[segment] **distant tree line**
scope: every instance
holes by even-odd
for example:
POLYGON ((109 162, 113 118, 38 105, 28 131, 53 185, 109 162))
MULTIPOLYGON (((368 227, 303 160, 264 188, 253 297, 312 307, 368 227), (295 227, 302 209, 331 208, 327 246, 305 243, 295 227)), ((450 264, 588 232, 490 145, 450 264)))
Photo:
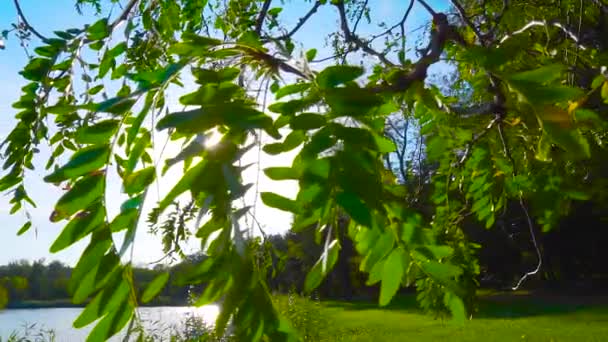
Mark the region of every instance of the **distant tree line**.
MULTIPOLYGON (((73 305, 70 300, 69 283, 73 268, 59 261, 53 261, 49 263, 42 259, 31 262, 27 260, 19 260, 0 267, 0 286, 3 290, 5 305, 9 307, 69 306, 73 305)), ((169 281, 160 296, 150 304, 155 305, 185 305, 188 300, 188 294, 189 288, 184 286, 178 286, 173 282, 169 281)), ((161 264, 153 268, 134 267, 133 272, 138 293, 142 293, 148 284, 159 274, 168 269, 161 264)), ((169 269, 171 273, 173 269, 183 265, 184 263, 169 269)))

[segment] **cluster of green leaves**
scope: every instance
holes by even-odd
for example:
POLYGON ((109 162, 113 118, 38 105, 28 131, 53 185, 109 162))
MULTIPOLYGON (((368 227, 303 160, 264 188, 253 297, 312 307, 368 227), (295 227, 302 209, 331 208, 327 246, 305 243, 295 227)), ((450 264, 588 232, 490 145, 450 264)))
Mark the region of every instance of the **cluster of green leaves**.
MULTIPOLYGON (((276 140, 259 144, 268 155, 297 151, 292 165, 263 170, 273 180, 296 180, 300 188, 294 199, 269 192, 260 194, 265 205, 293 213, 295 231, 313 226, 325 239, 322 254, 305 279, 305 291, 313 291, 336 264, 341 246, 339 236, 349 235, 361 257, 360 270, 369 273, 367 284, 380 284, 380 305, 387 305, 401 286, 417 286, 421 305, 431 312, 448 312, 460 322, 470 313, 479 268, 474 256, 476 248, 463 233, 460 222, 471 212, 489 229, 512 201, 530 201, 538 222, 549 230, 570 201, 587 198, 576 178, 586 171, 582 161, 604 146, 606 124, 590 97, 608 100, 608 80, 596 72, 590 86, 571 85, 568 66, 547 47, 528 43, 536 38, 517 35, 491 46, 478 46, 470 29, 463 27, 464 44, 449 44, 447 56, 457 62, 459 77, 456 86, 468 91, 467 100, 477 103, 499 101, 500 109, 466 116, 451 109, 460 101, 423 82, 426 71, 401 91, 394 91, 413 64, 400 54, 402 67, 375 67, 370 75, 361 67, 340 63, 315 72, 297 69, 275 55, 290 56, 295 48, 290 36, 277 40, 263 37, 259 22, 268 17, 266 31, 278 31, 281 7, 268 8, 265 1, 143 1, 131 1, 126 8, 140 15, 125 15, 124 39, 112 44, 119 23, 104 18, 84 28, 55 32, 55 37, 46 39, 20 74, 31 83, 24 87, 21 99, 12 106, 19 110, 16 126, 3 142, 6 175, 0 180, 0 190, 12 192, 12 213, 34 203, 26 193, 25 171, 32 168, 38 145, 47 140, 54 151, 47 162, 45 182, 63 186, 65 192, 56 205, 50 221, 67 223, 50 249, 56 253, 85 238, 90 240, 72 274, 70 290, 76 303, 90 301, 73 325, 80 328, 99 320, 88 340, 105 340, 122 329, 134 317, 136 304, 152 300, 168 282, 169 274, 161 274, 140 294, 135 290, 130 263, 124 261, 145 215, 152 229, 162 233, 165 252, 180 251, 180 242, 189 237, 188 225, 195 221, 194 233, 207 257, 199 265, 178 275, 178 284, 207 284, 195 303, 200 306, 223 298, 222 310, 215 327, 220 336, 231 321, 237 337, 248 341, 293 339, 295 333, 277 311, 264 282, 266 269, 260 266, 259 248, 246 240, 239 222, 250 210, 238 203, 253 184, 244 183, 240 161, 261 132, 276 140), (425 143, 426 162, 437 164, 432 174, 434 215, 428 220, 405 202, 407 186, 397 183, 385 161, 396 145, 384 135, 387 118, 399 112, 417 121, 425 143), (180 164, 183 174, 149 214, 143 212, 149 188, 159 177, 180 164), (248 75, 275 80, 271 89, 277 102, 268 107, 268 115, 249 94, 244 79, 248 75), (155 130, 166 133, 172 141, 182 141, 184 149, 161 165, 153 159, 155 130), (108 215, 106 183, 112 171, 120 177, 125 198, 116 217, 108 215), (183 75, 192 76, 195 88, 178 98, 184 109, 171 108, 165 101, 168 87, 181 87, 183 75), (222 135, 218 144, 210 148, 204 142, 213 131, 222 135), (280 83, 281 70, 297 75, 299 79, 280 83), (97 52, 98 60, 89 63, 82 57, 85 50, 97 52), (347 227, 339 221, 345 214, 351 220, 347 227), (121 245, 116 240, 116 233, 125 233, 121 245), (118 91, 107 85, 121 83, 118 91), (211 12, 213 22, 202 16, 211 12)), ((365 2, 348 0, 348 8, 369 15, 365 2)), ((603 59, 588 52, 585 61, 597 66, 603 59)), ((310 49, 303 64, 314 60, 317 50, 310 49)), ((508 25, 499 32, 509 32, 514 17, 506 17, 508 25)), ((24 234, 32 225, 28 221, 19 231, 24 234)), ((79 1, 97 6, 98 1, 79 1)))

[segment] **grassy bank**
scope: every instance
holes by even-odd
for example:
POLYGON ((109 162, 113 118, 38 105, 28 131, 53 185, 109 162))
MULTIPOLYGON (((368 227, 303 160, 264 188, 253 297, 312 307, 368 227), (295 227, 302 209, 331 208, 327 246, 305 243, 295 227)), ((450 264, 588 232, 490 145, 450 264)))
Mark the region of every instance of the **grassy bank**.
POLYGON ((380 309, 374 303, 358 302, 324 302, 322 312, 331 322, 327 337, 327 341, 514 341, 608 341, 608 306, 605 298, 544 297, 523 295, 486 295, 481 298, 479 312, 463 326, 457 326, 449 321, 433 320, 416 309, 414 297, 399 297, 390 307, 380 309))

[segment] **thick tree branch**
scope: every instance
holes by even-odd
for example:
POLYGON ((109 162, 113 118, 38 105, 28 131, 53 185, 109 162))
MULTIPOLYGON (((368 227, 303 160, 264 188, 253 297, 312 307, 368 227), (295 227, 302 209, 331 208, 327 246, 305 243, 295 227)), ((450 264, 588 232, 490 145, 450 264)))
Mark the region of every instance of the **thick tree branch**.
POLYGON ((431 37, 428 45, 423 51, 423 56, 414 66, 409 73, 405 73, 392 84, 387 86, 383 86, 372 88, 373 91, 380 92, 387 90, 398 92, 402 92, 408 89, 413 82, 426 80, 427 75, 427 71, 430 66, 439 60, 448 39, 455 34, 454 29, 449 25, 446 14, 441 13, 436 13, 433 18, 435 26, 431 33, 431 37))
POLYGON ((23 24, 24 24, 28 31, 29 31, 44 42, 48 42, 48 38, 43 35, 40 33, 29 23, 24 14, 18 0, 14 0, 14 4, 16 8, 18 14, 23 24))
POLYGON ((255 29, 254 30, 258 36, 260 35, 263 25, 265 18, 267 14, 272 1, 273 0, 265 0, 263 4, 260 12, 256 21, 255 29))

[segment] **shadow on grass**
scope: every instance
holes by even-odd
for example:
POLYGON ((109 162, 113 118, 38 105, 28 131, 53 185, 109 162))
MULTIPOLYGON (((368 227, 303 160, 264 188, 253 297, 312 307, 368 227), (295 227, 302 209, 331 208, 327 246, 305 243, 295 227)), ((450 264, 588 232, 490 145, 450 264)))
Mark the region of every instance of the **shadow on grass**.
MULTIPOLYGON (((477 311, 472 317, 477 318, 514 319, 538 316, 565 315, 581 311, 598 314, 608 323, 608 296, 570 296, 555 294, 533 293, 495 292, 480 295, 477 305, 477 311)), ((377 301, 366 299, 357 299, 349 301, 331 301, 323 303, 327 307, 342 308, 346 310, 394 310, 406 313, 413 313, 422 314, 422 310, 417 306, 415 294, 402 294, 395 297, 391 303, 385 307, 380 307, 377 301)))

